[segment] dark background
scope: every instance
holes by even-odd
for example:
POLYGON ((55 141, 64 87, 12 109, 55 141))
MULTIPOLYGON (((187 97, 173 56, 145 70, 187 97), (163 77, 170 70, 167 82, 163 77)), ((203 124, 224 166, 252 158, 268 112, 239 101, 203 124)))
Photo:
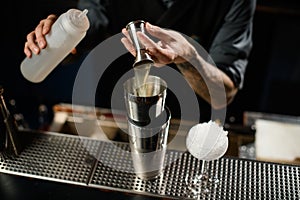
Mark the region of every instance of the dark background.
MULTIPOLYGON (((252 111, 300 116, 300 97, 299 93, 300 89, 300 50, 299 46, 300 42, 300 2, 289 0, 258 0, 254 21, 254 28, 253 39, 254 45, 250 57, 245 79, 244 88, 239 92, 234 101, 228 106, 227 113, 227 119, 232 122, 241 124, 244 111, 252 111)), ((26 40, 26 36, 38 23, 41 19, 45 18, 51 13, 61 13, 72 7, 76 7, 76 0, 26 0, 28 1, 11 2, 6 2, 2 14, 2 31, 1 35, 2 57, 0 77, 0 83, 5 89, 5 95, 6 100, 15 99, 18 111, 24 114, 25 118, 33 129, 38 127, 38 105, 43 104, 48 105, 51 119, 51 106, 57 103, 63 102, 70 103, 71 99, 73 82, 79 65, 63 64, 55 69, 42 83, 36 84, 26 81, 22 76, 20 72, 20 63, 24 58, 23 47, 26 40)))
POLYGON ((253 111, 296 116, 300 116, 300 97, 299 93, 300 89, 300 58, 299 54, 300 50, 300 2, 291 0, 275 0, 271 1, 265 0, 258 0, 254 21, 254 26, 253 41, 254 45, 249 60, 249 64, 247 68, 244 87, 238 94, 233 104, 229 106, 228 113, 228 117, 235 116, 239 122, 244 111, 253 111))

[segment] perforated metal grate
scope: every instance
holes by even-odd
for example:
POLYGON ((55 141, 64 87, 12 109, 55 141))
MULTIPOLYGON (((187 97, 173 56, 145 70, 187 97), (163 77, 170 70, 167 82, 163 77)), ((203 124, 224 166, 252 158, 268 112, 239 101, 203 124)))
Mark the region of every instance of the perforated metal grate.
POLYGON ((33 177, 58 181, 68 182, 76 184, 86 184, 95 159, 93 158, 92 153, 95 155, 98 148, 99 142, 91 140, 85 140, 84 143, 77 137, 68 136, 67 137, 56 134, 36 134, 31 143, 24 150, 18 158, 1 160, 0 165, 0 171, 2 172, 33 177))
MULTIPOLYGON (((210 193, 197 199, 249 199, 253 200, 258 199, 300 199, 300 168, 296 166, 282 165, 271 163, 229 158, 223 158, 209 163, 209 177, 218 177, 219 181, 217 185, 209 187, 210 193)), ((128 190, 140 193, 175 198, 192 198, 193 195, 188 188, 186 180, 190 180, 195 175, 200 172, 202 161, 198 161, 186 152, 169 151, 167 155, 167 162, 171 164, 165 168, 163 175, 153 181, 147 181, 139 179, 132 173, 125 173, 116 169, 126 165, 131 167, 129 163, 124 162, 125 156, 122 160, 118 157, 112 158, 110 153, 116 149, 110 145, 105 145, 102 156, 102 160, 111 159, 116 167, 112 168, 100 162, 98 164, 90 186, 99 187, 104 186, 116 188, 120 190, 128 190)), ((120 147, 120 153, 125 152, 120 147)), ((119 152, 114 152, 117 156, 119 152)))
MULTIPOLYGON (((11 160, 0 160, 0 171, 4 173, 8 173, 74 184, 86 185, 86 187, 103 188, 141 194, 178 199, 188 199, 193 197, 186 184, 186 180, 190 180, 195 175, 199 173, 202 162, 195 159, 188 152, 168 151, 166 158, 166 167, 163 174, 155 180, 147 181, 137 178, 133 172, 132 164, 127 143, 112 143, 60 134, 39 134, 34 139, 32 143, 22 152, 21 156, 11 160), (98 160, 93 158, 98 155, 98 160)), ((217 176, 220 181, 216 186, 209 188, 211 192, 197 199, 249 199, 253 200, 258 199, 278 199, 282 200, 293 199, 300 199, 300 166, 286 165, 225 157, 209 163, 209 173, 210 177, 217 176)))

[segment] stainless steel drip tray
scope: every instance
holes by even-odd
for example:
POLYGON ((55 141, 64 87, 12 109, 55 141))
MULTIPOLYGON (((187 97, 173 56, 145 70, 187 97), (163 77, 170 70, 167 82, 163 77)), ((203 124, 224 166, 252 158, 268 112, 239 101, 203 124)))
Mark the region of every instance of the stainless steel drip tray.
MULTIPOLYGON (((21 155, 12 159, 0 159, 0 172, 41 179, 102 189, 106 189, 146 195, 176 199, 189 199, 193 197, 186 185, 186 180, 200 172, 201 161, 195 159, 187 152, 169 150, 166 155, 165 168, 164 173, 156 179, 151 181, 142 180, 136 177, 133 171, 132 162, 130 155, 129 147, 127 143, 104 141, 70 135, 51 132, 43 133, 32 133, 33 136, 31 142, 27 144, 21 155)), ((209 163, 210 169, 209 176, 217 176, 220 181, 215 187, 210 188, 211 192, 204 197, 198 199, 210 199, 300 199, 300 167, 295 165, 287 165, 249 160, 225 157, 209 163)))
POLYGON ((86 139, 84 141, 87 143, 91 143, 89 151, 84 146, 80 139, 75 136, 58 134, 58 133, 47 132, 43 133, 35 132, 30 133, 28 132, 23 132, 31 138, 30 143, 26 144, 25 147, 19 156, 7 159, 1 158, 0 167, 0 171, 6 173, 44 179, 77 184, 86 185, 89 176, 95 160, 91 154, 92 152, 97 150, 99 142, 86 139))

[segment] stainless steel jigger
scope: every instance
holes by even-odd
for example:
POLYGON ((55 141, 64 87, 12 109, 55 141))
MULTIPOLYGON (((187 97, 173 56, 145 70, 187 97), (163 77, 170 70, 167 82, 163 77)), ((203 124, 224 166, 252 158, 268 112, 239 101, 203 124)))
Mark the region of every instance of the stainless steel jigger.
POLYGON ((136 33, 139 31, 145 33, 145 22, 142 20, 136 20, 138 21, 133 21, 127 24, 126 29, 127 30, 129 34, 133 44, 136 50, 136 57, 133 67, 139 66, 143 66, 146 64, 152 65, 154 62, 150 56, 146 51, 145 47, 139 41, 136 33))

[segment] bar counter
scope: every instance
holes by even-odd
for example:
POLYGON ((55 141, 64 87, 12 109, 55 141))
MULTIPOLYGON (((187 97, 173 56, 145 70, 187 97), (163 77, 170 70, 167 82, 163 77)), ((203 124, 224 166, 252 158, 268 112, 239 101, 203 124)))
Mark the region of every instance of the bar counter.
MULTIPOLYGON (((126 141, 106 140, 101 140, 89 137, 50 131, 34 131, 24 130, 20 133, 30 141, 19 156, 12 158, 0 158, 0 191, 1 199, 28 199, 32 198, 53 199, 80 199, 84 198, 95 199, 193 199, 193 195, 187 186, 188 181, 200 171, 202 161, 196 159, 183 148, 174 149, 171 144, 167 152, 163 174, 153 180, 148 181, 138 178, 133 170, 129 146, 126 141)), ((300 199, 300 167, 296 165, 267 162, 236 157, 227 154, 220 159, 209 162, 209 176, 219 178, 219 183, 209 188, 211 192, 197 199, 300 199)))

